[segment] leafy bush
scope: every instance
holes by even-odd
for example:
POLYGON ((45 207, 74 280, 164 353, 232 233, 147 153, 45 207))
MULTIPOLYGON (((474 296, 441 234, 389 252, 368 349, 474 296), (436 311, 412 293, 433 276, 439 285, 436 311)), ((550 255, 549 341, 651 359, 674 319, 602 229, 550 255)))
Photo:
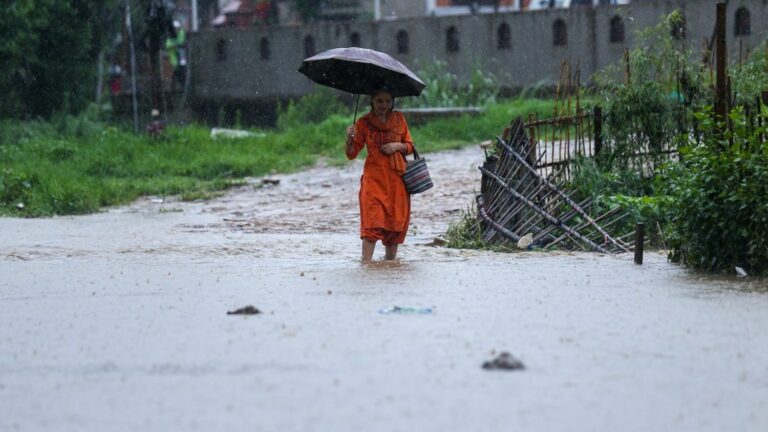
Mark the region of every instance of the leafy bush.
POLYGON ((644 195, 653 193, 652 185, 634 170, 626 169, 603 170, 594 159, 583 157, 578 157, 571 162, 572 175, 571 184, 583 197, 592 197, 594 201, 605 196, 616 195, 644 195))
POLYGON ((604 103, 606 111, 603 133, 605 144, 597 159, 598 163, 603 170, 632 170, 650 176, 653 170, 668 159, 668 151, 673 150, 677 147, 677 138, 686 126, 687 107, 670 98, 659 83, 651 81, 645 81, 638 84, 618 87, 610 99, 606 99, 604 103))
POLYGON ((15 207, 22 210, 26 205, 27 198, 32 192, 33 185, 36 183, 35 179, 26 172, 5 168, 0 173, 0 206, 15 207))
POLYGON ((450 248, 491 250, 497 252, 513 252, 518 250, 514 244, 508 242, 492 243, 486 242, 482 237, 482 225, 478 222, 478 217, 474 209, 468 209, 462 212, 461 219, 449 227, 445 236, 447 242, 446 246, 450 248))
POLYGON ((350 110, 343 105, 332 91, 326 87, 318 86, 315 91, 302 97, 296 102, 290 101, 287 106, 278 108, 278 113, 277 126, 279 130, 285 131, 308 124, 314 124, 319 123, 332 115, 345 113, 350 110))
POLYGON ((636 170, 647 177, 668 158, 664 151, 676 149, 678 142, 678 136, 689 128, 693 111, 709 101, 708 76, 701 67, 689 61, 693 56, 692 50, 672 37, 669 30, 683 19, 679 11, 674 11, 656 26, 638 32, 636 48, 629 52, 630 81, 617 83, 616 78, 622 74, 617 66, 610 67, 595 76, 602 99, 600 103, 606 113, 603 126, 604 147, 598 161, 602 170, 636 170))
POLYGON ((667 225, 665 207, 669 201, 669 197, 658 193, 654 185, 636 171, 631 169, 603 171, 593 159, 581 157, 573 161, 571 167, 573 176, 570 183, 576 191, 575 197, 578 202, 591 197, 592 203, 590 210, 591 216, 596 217, 616 208, 620 207, 628 216, 613 224, 611 228, 614 233, 626 233, 631 232, 637 222, 644 222, 647 227, 652 246, 665 247, 663 227, 667 225))
POLYGON ((466 86, 461 88, 457 87, 458 76, 446 70, 447 62, 438 60, 419 70, 417 74, 426 85, 419 97, 411 97, 402 99, 401 106, 410 108, 421 107, 451 107, 474 106, 486 106, 496 102, 500 89, 496 79, 492 74, 484 72, 484 68, 478 66, 474 68, 469 81, 466 86))
POLYGON ((768 89, 768 40, 765 40, 759 47, 754 50, 752 55, 742 64, 733 65, 730 69, 731 83, 736 103, 740 105, 753 105, 762 92, 768 89))
POLYGON ((765 139, 768 111, 764 107, 758 118, 760 126, 750 127, 742 110, 737 108, 729 114, 734 128, 720 135, 715 128, 710 109, 697 114, 705 138, 699 146, 694 143, 681 149, 682 162, 671 167, 667 174, 668 192, 674 199, 668 211, 671 224, 671 260, 709 271, 733 271, 734 266, 740 266, 758 273, 768 273, 768 163, 768 143, 765 139))

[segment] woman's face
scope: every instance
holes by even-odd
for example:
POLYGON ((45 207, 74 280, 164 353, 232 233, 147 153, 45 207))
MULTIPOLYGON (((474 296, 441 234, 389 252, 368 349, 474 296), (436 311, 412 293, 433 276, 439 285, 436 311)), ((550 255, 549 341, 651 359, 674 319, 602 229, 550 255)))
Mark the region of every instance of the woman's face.
POLYGON ((373 95, 372 100, 373 110, 375 114, 381 116, 385 115, 391 109, 392 105, 392 96, 389 92, 381 91, 373 95))

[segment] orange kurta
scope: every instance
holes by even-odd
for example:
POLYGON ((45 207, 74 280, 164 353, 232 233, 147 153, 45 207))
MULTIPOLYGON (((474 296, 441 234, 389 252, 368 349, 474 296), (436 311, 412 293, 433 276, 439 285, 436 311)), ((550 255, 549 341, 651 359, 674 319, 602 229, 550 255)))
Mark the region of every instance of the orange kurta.
POLYGON ((401 176, 405 170, 405 157, 399 152, 389 155, 384 154, 380 149, 382 145, 391 142, 400 142, 406 144, 408 154, 413 153, 413 142, 405 119, 401 112, 391 111, 385 123, 380 122, 372 112, 356 121, 356 133, 353 139, 353 153, 346 156, 350 159, 355 159, 364 146, 368 149, 362 177, 359 196, 361 220, 361 237, 365 237, 365 230, 379 229, 403 234, 399 238, 404 238, 408 228, 410 215, 410 196, 406 190, 401 176))

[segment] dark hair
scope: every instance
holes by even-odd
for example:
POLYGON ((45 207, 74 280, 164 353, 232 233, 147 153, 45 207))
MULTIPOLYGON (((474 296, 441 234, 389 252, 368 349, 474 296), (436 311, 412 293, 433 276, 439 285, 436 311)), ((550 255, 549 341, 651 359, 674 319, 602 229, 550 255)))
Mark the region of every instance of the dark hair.
POLYGON ((395 104, 395 98, 391 90, 388 88, 379 87, 379 88, 372 93, 371 92, 370 98, 371 96, 371 109, 373 109, 373 100, 374 96, 378 94, 378 93, 385 92, 390 94, 391 98, 391 103, 390 110, 394 110, 395 104))

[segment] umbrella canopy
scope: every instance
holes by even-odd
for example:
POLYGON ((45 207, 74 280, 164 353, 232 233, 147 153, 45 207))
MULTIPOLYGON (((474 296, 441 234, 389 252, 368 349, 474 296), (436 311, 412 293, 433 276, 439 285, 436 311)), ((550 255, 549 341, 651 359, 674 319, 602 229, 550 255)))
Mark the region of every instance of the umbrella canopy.
POLYGON ((425 85, 414 73, 401 63, 387 54, 369 49, 353 47, 347 48, 337 48, 325 51, 303 61, 298 71, 319 84, 356 94, 370 94, 385 87, 392 92, 393 97, 410 96, 418 96, 421 92, 425 85))

